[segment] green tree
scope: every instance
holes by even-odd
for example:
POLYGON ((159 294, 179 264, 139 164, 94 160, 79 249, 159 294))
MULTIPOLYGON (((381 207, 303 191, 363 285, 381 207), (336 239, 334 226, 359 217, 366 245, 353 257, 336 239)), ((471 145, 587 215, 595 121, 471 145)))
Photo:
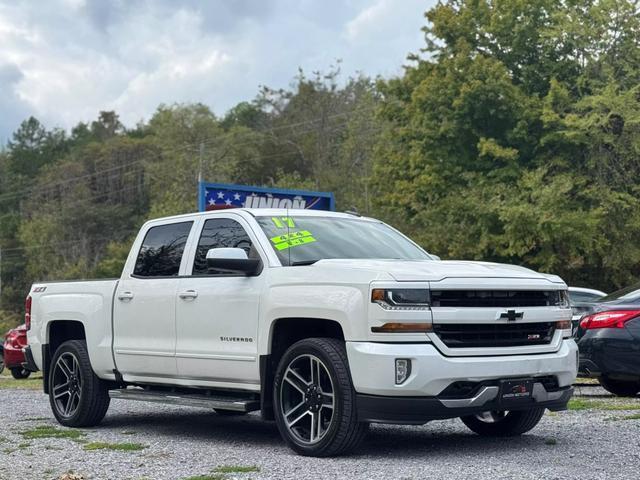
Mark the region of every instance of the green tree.
POLYGON ((427 13, 425 58, 415 54, 403 77, 380 85, 385 99, 381 114, 392 125, 376 148, 375 184, 378 209, 387 219, 409 230, 427 248, 448 257, 514 262, 563 275, 566 280, 610 289, 628 282, 640 273, 640 246, 624 238, 638 235, 638 129, 638 78, 640 63, 628 61, 637 58, 640 41, 637 3, 620 1, 529 2, 522 0, 454 0, 440 3, 427 13))

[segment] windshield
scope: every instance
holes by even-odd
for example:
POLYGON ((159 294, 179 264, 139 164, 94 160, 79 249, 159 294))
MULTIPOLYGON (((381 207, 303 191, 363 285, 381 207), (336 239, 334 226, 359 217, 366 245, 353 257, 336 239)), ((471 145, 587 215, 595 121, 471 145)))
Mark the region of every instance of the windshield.
POLYGON ((390 259, 413 260, 433 260, 430 256, 406 238, 383 223, 366 220, 334 217, 294 216, 290 217, 257 217, 256 219, 264 231, 283 266, 309 264, 322 259, 390 259))
POLYGON ((640 283, 636 283, 630 286, 616 291, 602 298, 598 301, 605 302, 611 302, 623 304, 624 303, 640 303, 640 283))

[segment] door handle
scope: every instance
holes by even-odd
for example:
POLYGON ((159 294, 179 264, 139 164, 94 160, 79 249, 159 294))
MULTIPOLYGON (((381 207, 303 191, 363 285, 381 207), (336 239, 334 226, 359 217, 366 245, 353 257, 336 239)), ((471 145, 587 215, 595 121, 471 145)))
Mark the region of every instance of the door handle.
POLYGON ((123 292, 118 295, 118 299, 121 301, 129 301, 133 299, 134 297, 133 293, 128 291, 124 291, 126 292, 123 292))
POLYGON ((198 295, 197 291, 193 290, 187 290, 179 293, 179 297, 184 300, 190 299, 194 299, 198 297, 198 295))

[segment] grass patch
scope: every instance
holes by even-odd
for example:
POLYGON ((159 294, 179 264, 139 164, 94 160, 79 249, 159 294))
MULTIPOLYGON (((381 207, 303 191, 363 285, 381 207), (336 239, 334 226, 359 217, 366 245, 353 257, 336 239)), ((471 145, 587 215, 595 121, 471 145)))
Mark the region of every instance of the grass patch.
POLYGON ((258 472, 260 471, 259 467, 255 466, 220 466, 213 471, 216 473, 228 474, 237 473, 243 473, 258 472))
POLYGON ((99 450, 127 451, 139 451, 147 448, 147 446, 135 443, 118 443, 96 442, 87 443, 84 447, 84 450, 90 451, 99 450))
POLYGON ((640 402, 618 401, 590 400, 586 399, 572 398, 568 404, 568 410, 576 411, 591 410, 622 411, 620 410, 640 410, 640 402))
POLYGON ((595 385, 599 385, 599 382, 597 378, 583 377, 578 377, 574 383, 575 384, 584 384, 595 385))
POLYGON ((66 438, 74 440, 78 440, 85 435, 83 431, 70 429, 60 429, 54 426, 46 425, 41 425, 29 430, 25 430, 20 432, 24 439, 54 438, 66 438))
POLYGON ((17 380, 13 379, 13 377, 5 375, 0 375, 0 390, 19 389, 38 390, 42 389, 42 377, 41 373, 36 375, 33 375, 27 379, 17 380))
POLYGON ((123 435, 135 435, 138 433, 135 431, 124 431, 120 433, 123 435))
POLYGON ((19 444, 18 445, 17 447, 20 449, 24 449, 27 448, 31 446, 31 443, 27 442, 24 442, 19 444))
POLYGON ((220 474, 214 474, 210 475, 201 475, 193 476, 183 479, 184 480, 225 480, 225 476, 220 474))
POLYGON ((634 414, 621 417, 611 417, 605 418, 605 421, 611 421, 630 420, 640 420, 640 413, 638 414, 634 414))
POLYGON ((22 418, 17 420, 18 422, 22 422, 41 421, 46 421, 51 419, 47 417, 25 417, 27 418, 22 418))
POLYGON ((555 445, 557 444, 557 440, 554 438, 546 438, 544 441, 545 444, 548 445, 555 445))
POLYGON ((231 474, 254 473, 260 471, 259 467, 255 466, 220 466, 213 470, 211 474, 194 476, 183 479, 184 480, 224 480, 228 479, 227 475, 231 474))

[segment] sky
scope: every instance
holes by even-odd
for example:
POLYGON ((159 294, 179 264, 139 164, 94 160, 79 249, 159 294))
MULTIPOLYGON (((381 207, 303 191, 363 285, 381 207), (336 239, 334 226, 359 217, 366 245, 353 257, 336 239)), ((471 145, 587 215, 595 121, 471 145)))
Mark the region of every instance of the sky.
POLYGON ((101 110, 115 110, 125 125, 130 126, 149 118, 160 104, 199 102, 209 105, 218 116, 239 102, 254 99, 261 84, 277 88, 288 87, 300 67, 310 73, 315 70, 326 71, 340 58, 344 77, 361 73, 388 77, 401 74, 408 53, 418 52, 425 42, 421 28, 425 22, 423 14, 436 0, 59 0, 34 1, 0 0, 0 145, 5 144, 22 120, 33 114, 49 128, 58 127, 68 129, 79 122, 93 121, 101 110))

